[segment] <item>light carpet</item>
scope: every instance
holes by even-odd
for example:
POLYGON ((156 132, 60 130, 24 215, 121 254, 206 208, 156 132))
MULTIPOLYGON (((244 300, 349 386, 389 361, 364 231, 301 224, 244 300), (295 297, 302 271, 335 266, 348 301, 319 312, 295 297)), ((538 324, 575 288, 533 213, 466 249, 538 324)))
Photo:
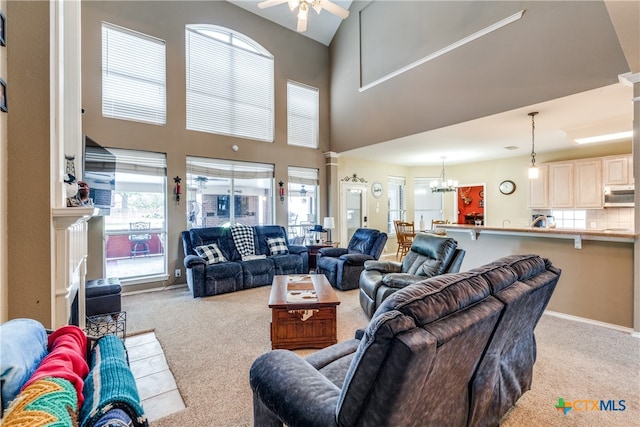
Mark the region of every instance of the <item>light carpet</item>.
MULTIPOLYGON (((123 308, 127 313, 127 329, 130 334, 154 329, 185 403, 186 409, 155 421, 152 426, 252 426, 252 396, 248 378, 249 366, 259 355, 270 350, 270 329, 271 312, 267 305, 270 290, 269 286, 198 299, 193 298, 187 288, 124 296, 123 308)), ((544 314, 537 328, 538 358, 535 365, 532 389, 523 396, 503 420, 502 426, 596 426, 619 427, 640 426, 640 340, 622 332, 544 314), (617 409, 621 408, 619 401, 624 399, 625 411, 579 411, 583 405, 579 401, 615 400, 617 409), (555 408, 559 398, 579 405, 566 414, 555 408)), ((357 290, 337 292, 341 303, 338 307, 338 341, 352 338, 355 330, 369 323, 359 304, 357 290)), ((295 351, 302 356, 315 350, 295 351)))

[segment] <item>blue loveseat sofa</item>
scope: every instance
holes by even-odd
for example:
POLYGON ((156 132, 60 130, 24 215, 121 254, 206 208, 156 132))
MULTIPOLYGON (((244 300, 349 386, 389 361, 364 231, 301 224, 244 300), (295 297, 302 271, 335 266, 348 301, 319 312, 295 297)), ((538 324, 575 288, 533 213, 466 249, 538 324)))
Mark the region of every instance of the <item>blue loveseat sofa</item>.
POLYGON ((308 252, 305 246, 290 245, 288 239, 285 228, 278 225, 258 225, 252 227, 256 259, 243 259, 235 244, 231 229, 227 227, 213 227, 193 229, 182 232, 183 249, 185 254, 184 263, 186 270, 187 283, 194 297, 201 297, 208 296, 261 286, 271 285, 274 275, 308 273, 308 252), (224 257, 224 261, 211 263, 196 253, 196 248, 216 244, 224 257), (283 238, 287 248, 286 253, 272 254, 268 244, 268 239, 283 238))

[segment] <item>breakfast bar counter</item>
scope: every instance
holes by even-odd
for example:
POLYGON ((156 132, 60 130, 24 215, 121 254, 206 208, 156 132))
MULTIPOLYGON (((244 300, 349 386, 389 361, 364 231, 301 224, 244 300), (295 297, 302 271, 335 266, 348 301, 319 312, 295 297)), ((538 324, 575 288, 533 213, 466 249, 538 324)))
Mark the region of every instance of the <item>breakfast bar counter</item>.
POLYGON ((462 224, 440 224, 436 227, 452 233, 464 232, 462 233, 469 233, 470 236, 475 235, 476 238, 483 234, 496 234, 516 236, 543 237, 547 238, 611 241, 633 243, 636 236, 632 230, 624 229, 592 229, 588 230, 574 229, 549 228, 527 227, 501 227, 481 226, 462 224))
POLYGON ((575 230, 553 228, 499 227, 452 224, 437 224, 438 229, 446 232, 447 236, 455 239, 466 252, 461 271, 475 268, 507 255, 532 253, 547 258, 562 271, 561 278, 547 308, 549 311, 613 325, 624 330, 633 328, 634 293, 634 243, 637 235, 631 230, 575 230))

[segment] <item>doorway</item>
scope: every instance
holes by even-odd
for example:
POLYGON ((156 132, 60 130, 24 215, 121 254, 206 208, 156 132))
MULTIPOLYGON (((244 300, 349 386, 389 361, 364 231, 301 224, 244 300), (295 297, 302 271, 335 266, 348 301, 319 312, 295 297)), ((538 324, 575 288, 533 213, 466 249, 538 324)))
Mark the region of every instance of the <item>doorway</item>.
POLYGON ((458 224, 485 225, 485 188, 484 184, 477 184, 479 185, 459 186, 457 190, 457 212, 458 216, 457 220, 458 224))
POLYGON ((367 226, 368 213, 367 212, 367 184, 341 182, 341 199, 340 220, 340 245, 346 247, 349 241, 357 229, 367 226))

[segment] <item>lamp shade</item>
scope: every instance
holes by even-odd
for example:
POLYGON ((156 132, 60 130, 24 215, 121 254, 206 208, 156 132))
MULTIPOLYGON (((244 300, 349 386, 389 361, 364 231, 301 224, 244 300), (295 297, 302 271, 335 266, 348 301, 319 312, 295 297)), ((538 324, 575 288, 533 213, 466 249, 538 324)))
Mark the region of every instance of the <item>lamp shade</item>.
POLYGON ((331 229, 335 228, 335 224, 334 217, 325 217, 323 223, 323 227, 326 229, 331 229))

